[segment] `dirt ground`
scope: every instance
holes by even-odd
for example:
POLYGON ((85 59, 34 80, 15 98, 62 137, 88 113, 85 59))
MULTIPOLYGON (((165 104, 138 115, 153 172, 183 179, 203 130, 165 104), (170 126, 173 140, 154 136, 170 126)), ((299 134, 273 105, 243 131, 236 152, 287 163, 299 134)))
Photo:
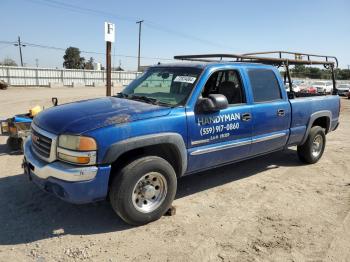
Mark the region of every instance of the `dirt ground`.
MULTIPOLYGON (((295 148, 251 160, 179 179, 177 196, 174 202, 177 212, 175 216, 161 218, 159 221, 140 227, 130 227, 115 215, 107 202, 79 206, 66 203, 41 191, 24 176, 21 167, 22 155, 7 150, 5 137, 0 137, 0 261, 208 261, 350 261, 350 174, 349 170, 350 156, 350 100, 342 98, 341 124, 338 130, 327 136, 327 146, 323 157, 316 165, 304 165, 298 160, 295 148)), ((23 113, 31 106, 38 104, 50 105, 51 97, 56 95, 61 103, 86 98, 104 96, 105 90, 101 88, 63 88, 59 89, 37 88, 14 88, 4 91, 0 89, 0 118, 9 117, 16 113, 23 113)))

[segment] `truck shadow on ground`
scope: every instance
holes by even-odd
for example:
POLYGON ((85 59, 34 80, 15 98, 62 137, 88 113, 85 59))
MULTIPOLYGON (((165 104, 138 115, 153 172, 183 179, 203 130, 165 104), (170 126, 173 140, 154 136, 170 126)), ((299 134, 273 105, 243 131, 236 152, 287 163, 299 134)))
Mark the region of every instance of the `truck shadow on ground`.
POLYGON ((7 145, 8 144, 0 144, 0 156, 7 155, 18 155, 23 153, 19 150, 13 151, 10 149, 9 148, 7 145))
MULTIPOLYGON (((41 191, 27 179, 27 177, 22 174, 15 176, 10 176, 0 179, 0 245, 7 245, 29 243, 39 240, 48 238, 59 237, 66 234, 77 235, 86 235, 127 230, 132 227, 123 222, 113 211, 110 207, 107 201, 95 204, 85 205, 74 205, 66 203, 41 191)), ((263 171, 281 166, 296 166, 301 165, 296 155, 295 150, 288 149, 282 153, 276 153, 235 164, 229 165, 204 172, 181 178, 178 183, 178 188, 177 199, 185 197, 207 189, 212 188, 257 174, 263 171)))
POLYGON ((10 151, 7 145, 5 144, 0 144, 0 156, 5 155, 10 153, 10 151))

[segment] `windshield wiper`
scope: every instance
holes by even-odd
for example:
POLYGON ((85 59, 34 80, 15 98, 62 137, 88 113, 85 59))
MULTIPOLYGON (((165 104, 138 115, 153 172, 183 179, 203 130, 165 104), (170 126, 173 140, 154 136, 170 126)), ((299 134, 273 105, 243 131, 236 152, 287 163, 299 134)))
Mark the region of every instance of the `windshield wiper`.
POLYGON ((138 100, 150 103, 154 103, 153 104, 159 100, 156 99, 147 97, 147 96, 131 95, 129 98, 133 100, 138 100))
POLYGON ((132 100, 137 100, 157 105, 170 106, 168 103, 162 102, 154 98, 152 98, 145 96, 133 95, 128 96, 128 98, 132 100))
POLYGON ((127 94, 122 92, 118 92, 120 93, 117 93, 117 97, 122 98, 127 98, 130 96, 127 94))

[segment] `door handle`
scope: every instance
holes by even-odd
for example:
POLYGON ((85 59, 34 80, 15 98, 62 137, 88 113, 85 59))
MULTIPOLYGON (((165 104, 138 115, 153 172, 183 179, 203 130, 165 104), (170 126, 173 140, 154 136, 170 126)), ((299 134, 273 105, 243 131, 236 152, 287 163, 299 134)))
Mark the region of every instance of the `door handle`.
POLYGON ((285 116, 285 110, 283 109, 278 109, 277 114, 279 116, 285 116))
POLYGON ((252 115, 249 113, 243 113, 241 118, 243 122, 244 121, 250 121, 252 119, 252 115))

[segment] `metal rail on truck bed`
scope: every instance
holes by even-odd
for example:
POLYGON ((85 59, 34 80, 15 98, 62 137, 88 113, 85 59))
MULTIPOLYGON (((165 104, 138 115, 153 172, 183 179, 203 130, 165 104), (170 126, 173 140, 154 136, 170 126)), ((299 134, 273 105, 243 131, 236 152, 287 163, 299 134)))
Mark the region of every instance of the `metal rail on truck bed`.
POLYGON ((336 82, 335 78, 334 69, 338 67, 338 59, 334 56, 319 55, 296 52, 280 51, 269 51, 265 52, 259 52, 240 54, 211 54, 189 55, 174 56, 174 59, 181 60, 191 61, 208 62, 243 62, 260 63, 272 65, 280 67, 281 66, 285 66, 285 80, 288 79, 289 84, 290 98, 294 98, 295 94, 293 90, 289 67, 291 65, 323 65, 327 69, 331 69, 333 88, 333 94, 336 94, 336 82), (260 55, 270 55, 269 57, 260 55), (270 56, 275 54, 277 57, 270 56), (224 59, 231 59, 229 60, 222 60, 224 59))

